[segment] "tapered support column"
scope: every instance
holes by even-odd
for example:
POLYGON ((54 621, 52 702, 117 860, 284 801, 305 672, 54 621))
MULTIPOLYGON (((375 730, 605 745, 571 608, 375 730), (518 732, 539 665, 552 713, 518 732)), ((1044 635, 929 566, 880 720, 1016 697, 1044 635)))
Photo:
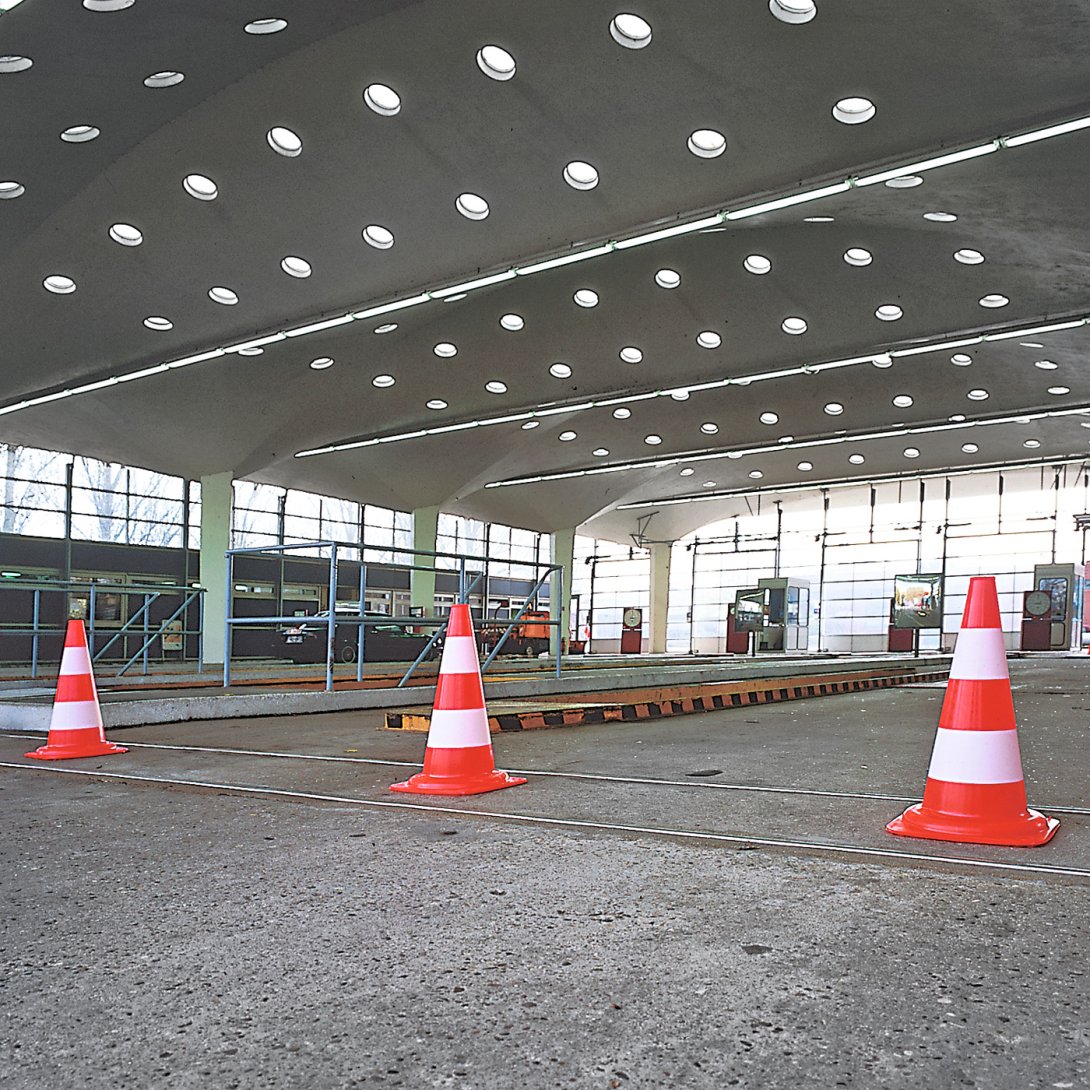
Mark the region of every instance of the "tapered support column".
MULTIPOLYGON (((414 570, 411 574, 411 605, 415 607, 423 607, 425 614, 430 615, 434 612, 435 602, 435 584, 434 557, 417 556, 412 559, 414 564, 430 570, 414 570)), ((413 522, 413 548, 427 552, 436 552, 439 506, 418 508, 412 512, 413 522)))
POLYGON ((551 620, 561 620, 560 629, 552 628, 550 639, 550 652, 555 655, 558 632, 560 637, 567 640, 570 629, 571 584, 574 555, 575 528, 553 532, 551 536, 551 563, 561 565, 563 569, 562 579, 554 572, 550 585, 550 608, 551 620))
POLYGON ((201 477, 200 558, 200 582, 205 589, 203 619, 203 651, 205 664, 223 664, 225 657, 225 624, 230 606, 226 587, 227 563, 225 554, 231 546, 233 482, 233 473, 225 472, 201 477))
POLYGON ((650 641, 649 652, 654 653, 665 653, 667 644, 667 626, 672 548, 671 543, 655 543, 650 546, 650 608, 649 627, 650 641))

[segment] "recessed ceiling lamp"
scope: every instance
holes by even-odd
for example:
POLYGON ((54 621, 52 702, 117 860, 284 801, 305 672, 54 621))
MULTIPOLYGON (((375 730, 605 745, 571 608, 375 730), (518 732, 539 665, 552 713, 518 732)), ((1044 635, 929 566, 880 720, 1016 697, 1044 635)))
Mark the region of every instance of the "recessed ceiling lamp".
POLYGON ((716 349, 722 344, 722 337, 715 331, 706 330, 699 333, 696 338, 696 343, 703 348, 708 349, 716 349))
POLYGON ((540 422, 536 420, 527 421, 521 425, 522 430, 531 430, 535 429, 540 426, 540 422))
POLYGON ((363 240, 373 247, 384 250, 392 247, 395 241, 393 233, 383 226, 373 224, 365 227, 361 233, 363 240))
POLYGON ((871 361, 872 365, 877 368, 884 369, 892 367, 893 363, 893 357, 888 353, 882 353, 875 356, 871 361))
POLYGON ((210 201, 218 197, 218 187, 210 178, 197 174, 189 174, 183 180, 183 189, 191 196, 199 200, 210 201))
POLYGON ((264 349, 257 346, 238 350, 237 354, 243 356, 251 357, 260 355, 264 353, 264 349))
POLYGON ((373 331, 374 334, 381 335, 387 334, 396 330, 398 327, 398 323, 386 323, 376 327, 373 331))
POLYGON ((829 223, 835 221, 835 217, 829 216, 813 216, 809 217, 804 217, 803 222, 812 223, 829 223))
POLYGON ((570 442, 577 438, 577 432, 570 430, 560 432, 557 439, 562 442, 570 442))
POLYGON ((685 467, 679 472, 679 476, 686 477, 691 476, 695 474, 695 469, 692 467, 685 467))
POLYGON ((434 346, 433 351, 436 356, 443 358, 451 358, 457 354, 457 348, 453 343, 447 342, 439 342, 434 346))
POLYGON ((477 65, 484 74, 497 81, 508 81, 515 75, 516 65, 514 57, 506 50, 498 46, 489 44, 479 49, 476 55, 477 65))
POLYGON ((671 392, 670 395, 671 399, 677 401, 688 401, 691 395, 688 390, 680 389, 671 392))
POLYGON ((967 394, 968 399, 976 401, 981 401, 986 400, 989 396, 988 392, 983 389, 972 389, 967 394))
POLYGON ((748 475, 751 479, 759 479, 763 478, 763 472, 759 470, 751 470, 748 475))
POLYGON ((655 445, 659 445, 663 442, 662 437, 656 434, 649 434, 644 437, 645 444, 654 446, 655 445))
POLYGON ((865 456, 859 453, 854 453, 849 455, 848 462, 854 465, 860 465, 865 463, 865 456))
POLYGON ((907 408, 912 406, 914 402, 912 397, 909 395, 897 395, 892 399, 892 403, 895 407, 902 408, 907 408))
POLYGON ((824 412, 829 415, 836 416, 843 414, 844 410, 843 404, 835 402, 829 402, 824 407, 824 412))
POLYGON ((91 125, 78 125, 67 128, 60 133, 60 139, 65 142, 70 143, 82 143, 91 141, 97 138, 100 134, 100 129, 91 125))
POLYGON ((970 355, 963 353, 956 353, 950 357, 950 361, 953 365, 961 367, 966 367, 971 365, 973 361, 970 355))
POLYGON ((167 331, 173 328, 173 322, 166 318, 161 316, 150 316, 143 319, 143 324, 149 329, 157 331, 167 331))
POLYGON ((631 410, 625 407, 621 407, 614 409, 612 414, 615 419, 623 420, 631 417, 631 410))
POLYGON ((1023 442, 1023 447, 1030 449, 1035 449, 1041 447, 1041 441, 1034 439, 1028 439, 1023 442))
POLYGON ((979 300, 979 305, 986 308, 1000 308, 1009 304, 1009 298, 1001 294, 987 294, 979 300))
POLYGON ((703 482, 702 487, 707 488, 715 488, 717 483, 718 482, 710 480, 703 482))
POLYGON ((639 364, 643 358, 643 353, 639 348, 632 346, 626 346, 621 349, 619 353, 620 359, 629 364, 639 364))
POLYGON ((983 254, 973 249, 963 248, 956 251, 953 255, 954 259, 960 263, 964 264, 973 265, 983 263, 985 259, 983 254))
POLYGON ((265 18, 254 20, 246 24, 244 29, 247 34, 256 35, 267 35, 277 33, 285 29, 288 25, 287 21, 281 18, 265 18))
POLYGON ((511 331, 521 331, 524 327, 524 320, 520 315, 512 313, 502 315, 498 322, 504 330, 511 331))
POLYGON ((70 294, 76 291, 76 284, 71 278, 57 274, 53 274, 46 277, 43 281, 43 285, 47 291, 56 294, 70 294))
POLYGON ((797 469, 802 472, 808 472, 813 470, 813 463, 808 461, 800 461, 797 465, 797 469))
POLYGON ((330 357, 319 357, 312 360, 309 365, 311 369, 318 370, 324 370, 334 365, 334 359, 330 357))
POLYGON ((799 317, 787 317, 781 324, 781 329, 786 333, 792 335, 800 335, 805 333, 808 327, 806 321, 799 317))
POLYGON ((1048 394, 1055 396, 1061 396, 1071 393, 1070 388, 1065 386, 1053 386, 1048 388, 1048 394))
POLYGON ((873 259, 871 252, 863 248, 853 247, 846 250, 843 255, 844 261, 850 265, 856 267, 863 267, 869 265, 873 259))
POLYGON ((719 429, 718 425, 713 422, 706 422, 701 424, 700 429, 703 434, 713 435, 718 433, 719 429))
POLYGON ((267 131, 267 141, 272 149, 279 154, 286 157, 298 157, 302 151, 302 140, 294 131, 282 126, 276 126, 267 131))
POLYGON ((395 384, 396 380, 393 376, 386 374, 381 374, 376 376, 371 380, 374 387, 382 389, 391 387, 395 384))
POLYGON ((471 220, 484 220, 489 214, 489 207, 487 201, 478 195, 471 193, 461 193, 456 200, 456 207, 459 213, 471 220))
POLYGON ((948 417, 948 419, 951 422, 958 423, 966 421, 966 416, 963 414, 954 414, 948 417))
POLYGON ((1043 343, 1037 342, 1019 342, 1020 346, 1030 348, 1038 349, 1044 347, 1043 343))
POLYGON ((135 0, 83 0, 83 6, 88 10, 98 12, 111 12, 123 10, 130 7, 134 4, 135 0))
POLYGON ((25 187, 20 183, 9 180, 0 182, 0 199, 14 199, 22 195, 25 191, 25 187))
POLYGON ((108 233, 110 238, 121 245, 129 247, 139 246, 143 241, 142 233, 135 227, 129 224, 117 223, 110 227, 108 233))
POLYGON ((598 305, 599 297, 597 293, 590 289, 578 289, 573 296, 575 303, 581 307, 588 308, 592 308, 598 305))
POLYGON ((610 452, 607 448, 600 447, 592 450, 592 455, 596 457, 603 457, 608 456, 610 452))
POLYGON ((747 271, 756 275, 762 275, 766 274, 771 270, 772 264, 768 257, 761 255, 753 254, 746 257, 743 262, 743 266, 747 271))
POLYGON ((508 389, 507 385, 503 382, 498 380, 491 380, 485 383, 484 389, 488 392, 495 395, 499 395, 507 393, 508 389))
POLYGON ((891 304, 886 304, 878 307, 875 312, 875 316, 880 320, 887 321, 892 321, 899 320, 903 315, 903 311, 899 306, 891 304))
POLYGON ((958 219, 957 214, 941 211, 928 212, 923 214, 923 218, 933 222, 940 222, 945 223, 950 222, 954 222, 958 219))
POLYGON ((769 8, 774 17, 782 22, 790 24, 802 24, 810 21, 817 15, 817 8, 814 0, 769 0, 769 8))
POLYGON ((566 379, 571 377, 572 373, 572 369, 567 363, 559 362, 549 366, 549 372, 552 377, 560 379, 566 379))
POLYGON ((761 423, 767 425, 776 425, 779 421, 779 417, 777 413, 770 411, 766 411, 761 413, 759 418, 761 423))
POLYGON ((864 123, 875 116, 876 110, 874 103, 864 97, 848 97, 838 101, 832 109, 832 114, 836 120, 842 123, 851 125, 864 123))
POLYGON ((448 403, 442 399, 434 398, 436 399, 431 399, 426 402, 426 408, 435 411, 446 409, 448 407, 448 403))
POLYGON ((29 69, 33 65, 33 61, 29 57, 14 55, 5 55, 0 57, 0 73, 15 73, 29 69))
POLYGON ((794 442, 794 435, 786 435, 778 438, 777 442, 785 444, 794 442))
POLYGON ((640 49, 649 45, 652 37, 652 29, 649 23, 639 16, 631 13, 620 13, 612 19, 610 25, 610 33, 614 40, 623 47, 630 49, 640 49))
POLYGON ((281 260, 281 267, 284 272, 289 275, 296 278, 306 278, 310 276, 312 272, 312 266, 304 259, 297 256, 287 256, 281 260))
POLYGON ((209 298, 218 303, 224 305, 234 305, 238 303, 238 295, 232 290, 222 286, 215 286, 208 291, 209 298))
POLYGON ((565 167, 563 173, 564 180, 572 187, 579 190, 591 190, 599 184, 599 174, 595 167, 583 161, 571 161, 565 167))
POLYGON ((722 155, 727 145, 726 137, 719 131, 708 129, 699 129, 692 132, 688 138, 687 145, 690 152, 699 157, 710 159, 722 155))
POLYGON ((178 71, 162 71, 151 74, 143 80, 145 87, 154 88, 164 88, 176 85, 182 82, 185 77, 183 73, 178 71))
POLYGON ((655 273, 654 279, 657 285, 665 289, 673 289, 678 287, 681 281, 680 275, 675 271, 671 269, 662 269, 655 273))
POLYGON ((1046 370, 1054 370, 1058 368, 1058 366, 1055 362, 1048 360, 1039 360, 1034 363, 1035 368, 1046 370))
POLYGON ((961 446, 961 450, 966 453, 975 453, 979 451, 979 446, 974 443, 966 443, 961 446))
POLYGON ((920 453, 919 449, 914 447, 908 447, 903 450, 903 456, 910 459, 914 459, 919 457, 920 453))
POLYGON ((375 112, 383 116, 395 116, 401 109, 401 99, 398 93, 388 86, 380 83, 374 83, 365 88, 363 95, 366 105, 375 112))
POLYGON ((913 188, 922 184, 924 180, 922 177, 915 175, 903 175, 898 177, 888 179, 883 183, 886 187, 898 189, 905 188, 913 188))

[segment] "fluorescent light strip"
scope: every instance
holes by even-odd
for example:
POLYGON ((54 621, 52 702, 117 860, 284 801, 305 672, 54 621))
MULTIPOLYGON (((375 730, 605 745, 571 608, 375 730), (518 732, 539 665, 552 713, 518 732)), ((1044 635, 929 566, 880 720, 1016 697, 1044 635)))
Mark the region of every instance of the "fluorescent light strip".
POLYGON ((284 331, 286 337, 292 338, 332 328, 355 321, 355 315, 351 313, 284 331))
POLYGON ((404 309, 429 301, 432 297, 427 293, 422 293, 415 296, 392 302, 371 307, 358 312, 354 312, 353 317, 358 320, 364 320, 404 309))
POLYGON ((443 299, 449 296, 464 293, 515 278, 516 272, 513 268, 504 272, 481 277, 465 283, 442 288, 427 293, 431 299, 443 299))
POLYGON ((1013 148, 1057 136, 1084 129, 1090 128, 1090 117, 1083 117, 1066 122, 1049 126, 1011 137, 1000 137, 1003 146, 1007 148, 1013 148))
POLYGON ((998 139, 990 142, 947 154, 934 157, 911 164, 886 170, 855 179, 855 187, 864 187, 897 178, 913 175, 959 162, 977 158, 994 152, 1000 149, 1000 143, 998 139))
POLYGON ((612 252, 614 248, 614 243, 610 242, 605 244, 559 257, 545 260, 525 266, 516 267, 514 271, 517 276, 531 275, 535 273, 564 266, 603 255, 612 252))
POLYGON ((622 250, 677 236, 694 232, 721 225, 725 217, 724 213, 720 212, 708 217, 631 237, 613 242, 613 249, 622 250))
POLYGON ((259 347, 286 339, 286 334, 282 332, 278 332, 273 334, 252 340, 244 342, 228 347, 223 350, 226 353, 235 353, 250 349, 259 347))
MULTIPOLYGON (((895 358, 911 356, 975 345, 981 343, 985 338, 981 336, 973 336, 962 339, 904 349, 890 349, 888 354, 895 358)), ((1021 331, 1010 336, 1019 336, 1023 335, 1021 331)))
POLYGON ((834 184, 776 199, 725 213, 724 219, 732 221, 789 207, 845 192, 853 187, 852 180, 845 180, 834 184))
POLYGON ((983 339, 987 341, 995 341, 1070 329, 1089 323, 1090 318, 1084 317, 1050 325, 1007 331, 984 335, 983 339))

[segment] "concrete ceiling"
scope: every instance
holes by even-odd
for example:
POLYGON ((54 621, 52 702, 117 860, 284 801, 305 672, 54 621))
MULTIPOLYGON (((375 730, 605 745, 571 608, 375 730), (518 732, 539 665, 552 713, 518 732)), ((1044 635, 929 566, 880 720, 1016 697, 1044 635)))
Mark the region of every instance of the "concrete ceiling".
POLYGON ((546 531, 582 523, 590 533, 627 541, 640 516, 656 509, 655 537, 677 537, 734 509, 739 491, 1076 457, 1088 450, 1090 325, 1069 324, 1090 314, 1089 128, 1012 147, 998 141, 1090 115, 1090 14, 1081 2, 857 4, 820 0, 811 22, 782 23, 765 0, 632 3, 654 33, 645 49, 622 48, 609 31, 618 6, 586 0, 523 4, 468 0, 460 4, 315 0, 304 6, 202 0, 91 11, 77 0, 24 0, 0 18, 0 54, 30 58, 32 66, 0 60, 0 187, 20 194, 0 201, 0 440, 69 450, 191 477, 219 471, 408 510, 423 505, 546 531), (848 180, 846 191, 632 247, 624 240, 848 180), (496 273, 506 281, 295 336, 304 328, 496 273), (854 184, 874 173, 973 148, 988 153, 918 172, 919 185, 854 184), (489 79, 475 59, 485 44, 505 48, 518 64, 512 79, 489 79), (844 97, 870 98, 877 112, 863 124, 840 124, 831 108, 844 97), (692 154, 686 140, 699 128, 724 133, 727 150, 712 159, 692 154), (508 271, 606 244, 622 244, 594 257, 523 276, 508 271), (363 90, 378 82, 400 94, 401 111, 388 117, 368 108, 363 90), (587 191, 565 183, 565 164, 592 163, 600 182, 587 191), (298 134, 301 153, 277 155, 266 135, 276 125, 298 134), (192 173, 215 181, 215 200, 194 200, 181 184, 192 173), (454 205, 462 192, 487 200, 488 218, 469 220, 454 205), (373 248, 360 233, 374 223, 394 233, 392 248, 373 248), (143 242, 129 247, 110 239, 112 224, 136 226, 143 242), (101 134, 88 142, 62 141, 61 131, 92 124, 101 134), (279 33, 247 34, 248 21, 284 17, 279 33), (304 258, 312 273, 300 279, 281 270, 284 257, 304 258), (70 294, 47 292, 42 281, 58 274, 76 282, 70 294), (145 77, 168 70, 185 76, 168 87, 145 87, 145 77), (256 356, 221 350, 276 335, 256 356), (232 306, 208 298, 217 285, 238 294, 232 306), (772 263, 763 275, 745 269, 750 254, 772 263), (661 269, 681 276, 674 289, 655 283, 661 269), (784 333, 785 318, 805 320, 804 334, 784 333), (590 289, 598 305, 577 306, 575 292, 590 289), (961 249, 984 256, 974 265, 953 258, 961 249), (871 256, 864 266, 843 258, 859 248, 871 256))

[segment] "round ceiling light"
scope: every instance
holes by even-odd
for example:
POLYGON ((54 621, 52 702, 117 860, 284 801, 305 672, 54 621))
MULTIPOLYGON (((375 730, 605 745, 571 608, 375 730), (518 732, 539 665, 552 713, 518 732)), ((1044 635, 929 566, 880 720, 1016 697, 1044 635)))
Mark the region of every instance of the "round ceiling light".
POLYGON ((695 474, 695 469, 692 467, 685 467, 679 472, 679 476, 686 477, 691 476, 695 474))
POLYGON ((365 227, 361 233, 364 241, 374 248, 383 249, 390 249, 394 244, 394 234, 388 229, 379 225, 372 224, 365 227))
POLYGON ((1028 439, 1023 442, 1023 447, 1030 449, 1035 449, 1041 447, 1041 442, 1036 439, 1028 439))
POLYGON ((457 348, 453 343, 447 342, 440 342, 434 345, 433 351, 436 356, 443 358, 451 358, 457 354, 457 348))
POLYGON ((786 333, 792 335, 800 335, 805 333, 808 327, 806 321, 799 317, 787 317, 781 324, 781 329, 786 333))
POLYGON ((954 252, 953 256, 955 261, 963 264, 972 265, 983 263, 985 260, 983 253, 973 249, 963 248, 954 252))
POLYGON ((130 7, 134 4, 135 0, 83 0, 83 4, 84 8, 91 11, 106 12, 112 12, 126 9, 130 7))
POLYGON ((808 461, 800 461, 797 465, 797 469, 802 472, 808 472, 813 470, 813 463, 808 461))
POLYGON ((561 362, 553 363, 549 368, 549 373, 552 377, 560 379, 566 379, 571 377, 572 373, 572 368, 568 364, 561 362))
POLYGON ((969 366, 973 363, 971 355, 963 353, 956 353, 950 357, 950 361, 953 365, 961 367, 969 366))
POLYGON ((940 222, 944 223, 951 222, 955 222, 958 218, 956 214, 943 211, 928 212, 923 214, 924 219, 934 222, 940 222))
POLYGON ((522 430, 530 430, 535 429, 540 426, 540 422, 536 420, 527 421, 521 425, 522 430))
POLYGON ((489 206, 485 199, 476 194, 470 193, 461 193, 456 200, 456 207, 459 213, 468 219, 480 221, 485 219, 489 214, 489 206))
POLYGON ((913 188, 922 184, 924 180, 922 177, 914 175, 905 175, 899 177, 887 179, 884 183, 885 186, 890 188, 899 189, 913 188))
POLYGON ((699 333, 696 338, 696 343, 701 347, 707 349, 716 349, 722 344, 722 337, 715 331, 706 330, 699 333))
POLYGON ((14 199, 22 195, 25 191, 25 187, 20 183, 9 180, 7 181, 0 181, 0 199, 14 199))
POLYGON ((506 50, 498 46, 489 44, 479 49, 476 55, 477 65, 484 74, 497 81, 508 81, 516 74, 516 63, 514 57, 506 50))
POLYGON ((395 331, 398 327, 398 323, 385 323, 373 329, 373 333, 377 335, 384 335, 395 331))
POLYGON ((145 86, 151 88, 163 88, 173 86, 182 82, 185 77, 183 73, 178 71, 160 71, 147 76, 143 81, 145 86))
POLYGON ((766 411, 761 413, 759 418, 761 423, 767 425, 774 425, 779 422, 779 417, 777 413, 770 411, 766 411))
POLYGON ((703 482, 702 487, 707 488, 716 488, 717 482, 713 480, 703 482))
POLYGON ((129 224, 117 223, 110 227, 108 233, 110 238, 121 245, 129 247, 139 246, 143 241, 143 234, 135 227, 129 224))
POLYGON ((950 416, 949 415, 948 420, 956 423, 963 422, 967 419, 964 414, 954 414, 950 416))
POLYGON ((756 254, 751 254, 744 259, 743 264, 745 270, 756 275, 762 275, 766 274, 771 270, 772 264, 769 258, 765 256, 756 254))
POLYGON ((790 24, 801 24, 811 21, 817 14, 816 0, 769 0, 769 9, 773 16, 782 22, 790 24))
POLYGON ((988 399, 989 395, 987 391, 983 389, 972 389, 967 394, 968 399, 976 401, 982 401, 988 399))
POLYGON ((610 452, 607 448, 600 447, 592 450, 592 455, 596 457, 603 457, 608 456, 610 452))
POLYGON ((33 61, 28 57, 16 55, 5 55, 0 57, 0 73, 15 73, 26 70, 32 67, 33 61))
POLYGON ((330 357, 319 357, 312 360, 309 365, 310 368, 316 370, 324 370, 334 365, 334 359, 330 357))
POLYGON ((401 109, 401 99, 397 92, 388 86, 380 83, 374 83, 365 88, 363 95, 366 105, 375 112, 383 116, 395 116, 401 109))
POLYGON ((706 422, 701 424, 700 429, 702 433, 709 435, 713 435, 718 433, 719 429, 718 425, 713 422, 706 422))
POLYGON ((994 293, 983 296, 979 301, 979 305, 983 307, 992 309, 1004 307, 1009 304, 1009 298, 1001 294, 994 293))
POLYGON ((759 479, 763 478, 763 472, 759 470, 751 470, 748 475, 751 479, 759 479))
POLYGON ((889 353, 882 353, 875 356, 871 361, 872 365, 877 368, 884 369, 892 367, 894 361, 892 357, 889 353))
POLYGON ((143 319, 143 324, 149 329, 157 331, 167 331, 173 328, 173 322, 162 316, 150 316, 143 319))
POLYGON ((261 355, 264 353, 264 349, 259 346, 252 347, 243 349, 239 349, 237 354, 239 355, 248 357, 261 355))
POLYGON ((844 410, 843 404, 835 402, 830 402, 825 405, 823 410, 827 415, 836 416, 843 414, 844 410))
POLYGON ((648 445, 659 445, 663 442, 662 437, 656 434, 649 434, 644 437, 644 443, 648 445))
POLYGON ((687 401, 691 395, 688 390, 680 389, 671 392, 670 395, 671 399, 677 401, 687 401))
POLYGON ((835 217, 829 216, 812 216, 808 217, 804 217, 803 222, 812 223, 827 223, 835 221, 835 217))
POLYGON ((238 303, 238 295, 232 290, 226 287, 220 286, 215 286, 208 291, 209 298, 218 303, 224 305, 234 305, 238 303))
POLYGON ((499 395, 507 393, 508 389, 507 385, 503 382, 498 380, 491 380, 486 383, 484 387, 486 391, 492 394, 499 395))
POLYGON ((912 397, 909 395, 897 395, 892 399, 892 403, 895 407, 902 408, 907 408, 912 406, 914 402, 912 397))
POLYGON ((279 154, 286 157, 296 157, 300 155, 303 147, 301 138, 294 131, 282 126, 275 126, 267 132, 267 142, 272 149, 279 154))
POLYGON ((692 132, 688 138, 687 145, 690 152, 696 156, 709 159, 718 157, 724 153, 727 145, 726 137, 719 131, 708 129, 699 129, 692 132))
POLYGON ((1061 396, 1071 393, 1070 388, 1065 386, 1053 386, 1048 388, 1047 392, 1051 395, 1056 396, 1061 396))
POLYGON ((302 258, 297 256, 285 256, 280 263, 283 271, 290 276, 297 278, 306 278, 310 276, 312 272, 312 268, 309 262, 302 258))
POLYGON ((78 125, 67 128, 60 133, 60 139, 65 142, 70 143, 82 143, 91 141, 97 138, 100 134, 100 129, 91 125, 78 125))
POLYGON ((396 380, 393 376, 386 374, 381 374, 376 376, 371 380, 374 387, 382 389, 391 387, 395 384, 396 380))
POLYGON ((1035 368, 1046 370, 1054 370, 1058 368, 1058 366, 1055 362, 1048 360, 1039 360, 1034 363, 1035 368))
POLYGON ((875 316, 880 320, 885 321, 892 321, 899 320, 903 315, 903 311, 899 306, 891 304, 885 304, 878 307, 875 312, 875 316))
POLYGON ((247 34, 256 35, 267 35, 277 33, 285 29, 288 25, 287 21, 281 18, 262 18, 250 22, 245 25, 244 29, 247 34))
POLYGON ((590 289, 583 288, 576 291, 573 296, 574 302, 581 307, 586 308, 592 308, 598 305, 599 297, 597 293, 590 289))
POLYGON ((974 443, 966 443, 961 446, 961 450, 966 453, 975 453, 979 451, 979 446, 974 443))
POLYGON ((903 450, 903 456, 910 459, 914 459, 920 457, 920 452, 918 448, 912 447, 908 447, 903 450))
POLYGON ((871 264, 873 258, 871 252, 863 248, 853 247, 846 250, 843 255, 843 260, 848 264, 855 267, 863 267, 871 264))
POLYGON ((76 289, 76 284, 71 278, 57 274, 53 274, 46 277, 43 281, 43 285, 47 291, 56 294, 72 294, 76 289))
POLYGON ((189 174, 183 180, 183 189, 191 196, 199 200, 210 201, 218 197, 218 187, 210 178, 197 174, 189 174))
POLYGON ((832 109, 832 114, 836 120, 842 123, 851 125, 864 123, 875 116, 876 110, 874 103, 864 97, 848 97, 838 101, 832 109))
POLYGON ((499 320, 501 327, 508 331, 519 331, 523 329, 525 324, 524 320, 520 315, 513 313, 503 314, 499 320))
POLYGON ((577 438, 577 432, 570 430, 560 432, 557 439, 562 442, 570 442, 577 438))
POLYGON ((856 465, 864 464, 865 460, 865 456, 859 453, 854 453, 849 456, 848 460, 851 464, 856 465))
POLYGON ((655 273, 654 280, 657 285, 665 289, 673 289, 678 287, 681 281, 680 274, 671 269, 661 269, 655 273))
POLYGON ((639 364, 643 358, 643 354, 641 350, 634 346, 627 346, 620 349, 619 356, 622 361, 629 364, 639 364))
POLYGON ((649 23, 639 16, 631 13, 620 13, 612 19, 610 25, 610 33, 614 40, 623 47, 631 49, 640 49, 646 47, 652 39, 652 29, 649 23))
POLYGON ((563 173, 564 180, 572 187, 579 190, 591 190, 599 184, 599 174, 595 167, 583 161, 571 161, 565 167, 563 173))
POLYGON ((430 410, 437 411, 446 409, 448 407, 448 403, 444 400, 436 398, 426 401, 426 407, 430 410))
POLYGON ((625 407, 619 407, 614 409, 612 414, 615 419, 623 420, 631 417, 631 410, 625 407))

